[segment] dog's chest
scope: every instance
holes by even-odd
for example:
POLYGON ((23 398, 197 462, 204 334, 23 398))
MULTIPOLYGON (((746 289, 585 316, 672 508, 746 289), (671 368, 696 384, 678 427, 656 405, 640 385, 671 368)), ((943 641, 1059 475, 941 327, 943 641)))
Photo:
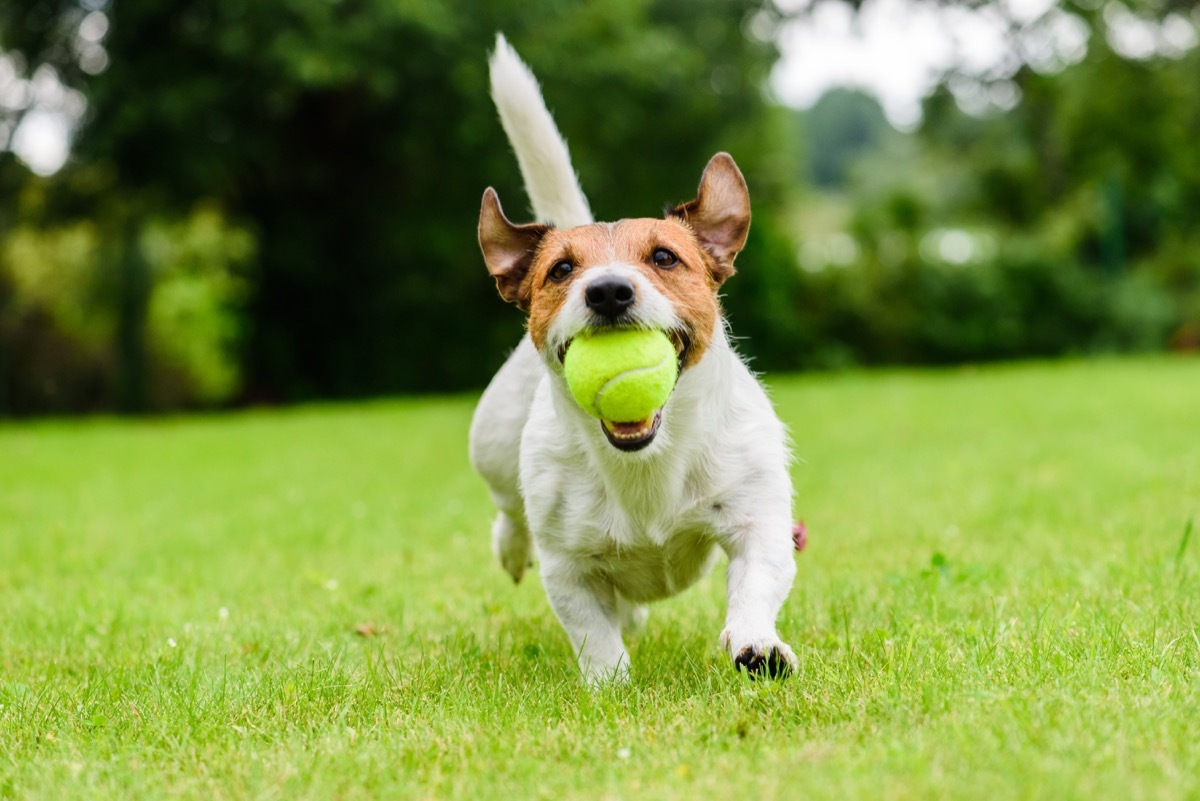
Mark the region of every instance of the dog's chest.
POLYGON ((602 533, 577 552, 577 560, 591 572, 603 576, 627 599, 639 602, 656 600, 672 596, 692 584, 709 570, 716 554, 715 541, 703 527, 673 530, 662 543, 643 541, 628 546, 614 539, 605 539, 602 533))
POLYGON ((681 476, 674 482, 658 475, 657 480, 625 475, 625 481, 605 481, 580 473, 574 486, 562 495, 562 527, 552 527, 562 539, 557 544, 579 564, 606 577, 627 599, 641 601, 668 597, 690 585, 710 568, 714 556, 715 530, 719 516, 710 500, 698 494, 696 486, 681 476))

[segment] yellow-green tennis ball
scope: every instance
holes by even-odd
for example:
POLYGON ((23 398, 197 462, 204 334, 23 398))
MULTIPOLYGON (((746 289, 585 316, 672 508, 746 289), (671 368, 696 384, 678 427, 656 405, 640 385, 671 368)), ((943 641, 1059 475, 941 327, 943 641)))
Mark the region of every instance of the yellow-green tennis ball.
POLYGON ((660 330, 618 329, 591 334, 583 334, 574 339, 564 358, 564 375, 573 397, 589 415, 611 422, 639 422, 648 418, 666 403, 676 381, 678 368, 676 351, 669 337, 660 330))

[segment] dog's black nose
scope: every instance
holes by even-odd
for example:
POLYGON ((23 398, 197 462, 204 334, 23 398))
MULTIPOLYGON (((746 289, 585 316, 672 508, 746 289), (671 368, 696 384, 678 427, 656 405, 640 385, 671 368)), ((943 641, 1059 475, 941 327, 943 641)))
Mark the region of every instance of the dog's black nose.
POLYGON ((628 279, 620 277, 608 277, 597 280, 587 287, 585 294, 586 305, 595 312, 609 320, 614 320, 628 308, 634 301, 635 295, 633 283, 628 279))

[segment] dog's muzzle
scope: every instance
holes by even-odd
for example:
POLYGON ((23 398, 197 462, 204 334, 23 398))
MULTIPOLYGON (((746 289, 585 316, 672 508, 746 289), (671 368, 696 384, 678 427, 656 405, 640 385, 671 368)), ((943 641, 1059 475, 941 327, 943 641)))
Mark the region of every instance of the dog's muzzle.
MULTIPOLYGON (((630 452, 641 450, 652 443, 660 427, 665 404, 644 420, 627 422, 601 420, 601 427, 610 444, 619 450, 630 452)), ((681 375, 687 360, 691 344, 691 338, 679 331, 668 331, 667 333, 675 348, 678 361, 677 375, 681 375)))

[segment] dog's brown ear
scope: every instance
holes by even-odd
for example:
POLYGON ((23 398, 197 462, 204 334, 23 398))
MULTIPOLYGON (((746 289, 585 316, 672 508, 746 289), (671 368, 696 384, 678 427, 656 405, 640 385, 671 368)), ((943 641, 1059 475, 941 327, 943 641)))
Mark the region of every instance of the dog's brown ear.
POLYGON ((478 237, 488 271, 495 278, 500 295, 507 301, 514 303, 524 311, 528 311, 529 301, 528 285, 524 282, 539 243, 550 227, 540 224, 515 225, 504 216, 496 191, 489 186, 483 196, 478 228, 478 237))
POLYGON ((729 153, 721 152, 712 157, 702 175, 696 199, 670 210, 667 215, 683 219, 690 225, 704 247, 717 262, 712 274, 719 285, 734 273, 734 260, 745 244, 749 229, 751 215, 748 189, 744 177, 729 153))

